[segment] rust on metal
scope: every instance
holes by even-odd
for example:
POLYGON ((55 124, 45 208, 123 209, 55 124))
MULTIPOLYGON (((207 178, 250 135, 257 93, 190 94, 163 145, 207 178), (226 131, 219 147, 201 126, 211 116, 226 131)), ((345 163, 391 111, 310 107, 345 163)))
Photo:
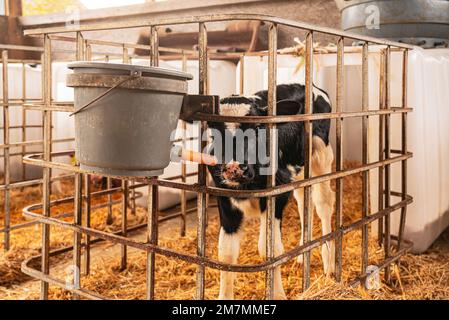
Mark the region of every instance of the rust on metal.
MULTIPOLYGON (((309 31, 306 36, 305 63, 305 95, 304 114, 307 115, 313 114, 313 32, 309 31)), ((304 230, 302 235, 304 244, 311 242, 313 221, 313 211, 311 195, 311 186, 306 186, 304 189, 304 198, 303 225, 302 230, 304 230)), ((312 123, 309 119, 304 122, 304 179, 306 180, 312 178, 312 169, 311 165, 312 153, 312 123)), ((303 279, 302 288, 304 292, 310 287, 310 274, 311 252, 307 251, 303 256, 303 279)))
MULTIPOLYGON (((338 40, 337 49, 337 63, 336 86, 336 113, 340 113, 342 111, 343 103, 344 71, 343 67, 344 65, 344 38, 340 37, 338 40)), ((339 172, 343 170, 343 149, 342 132, 343 128, 342 123, 342 118, 336 118, 336 171, 339 172)), ((335 230, 340 230, 342 226, 343 198, 343 179, 339 178, 336 181, 336 209, 335 230)), ((337 237, 335 244, 336 251, 335 258, 336 272, 335 276, 337 281, 340 282, 342 273, 342 235, 337 237)))
MULTIPOLYGON (((366 112, 369 108, 369 79, 368 60, 369 48, 368 43, 363 43, 362 60, 362 110, 366 112)), ((369 171, 364 171, 362 174, 362 216, 365 217, 369 215, 369 171)), ((369 121, 368 117, 362 117, 362 162, 365 166, 369 161, 369 155, 368 153, 369 149, 368 142, 369 121)), ((368 265, 368 256, 369 226, 365 225, 362 229, 362 254, 361 273, 366 272, 368 265)))
MULTIPOLYGON (((268 105, 267 116, 276 116, 277 110, 277 93, 276 89, 277 85, 277 62, 278 28, 276 24, 271 24, 269 28, 269 45, 268 68, 268 105)), ((275 257, 275 252, 274 248, 275 244, 275 198, 271 196, 267 197, 266 222, 266 252, 267 262, 271 262, 275 257)), ((268 155, 270 158, 270 173, 267 177, 267 188, 275 187, 276 183, 277 157, 277 151, 278 147, 277 142, 277 137, 276 124, 269 124, 267 127, 267 147, 268 155)), ((265 295, 267 300, 274 300, 274 292, 275 270, 274 269, 268 269, 266 273, 266 290, 265 295)))

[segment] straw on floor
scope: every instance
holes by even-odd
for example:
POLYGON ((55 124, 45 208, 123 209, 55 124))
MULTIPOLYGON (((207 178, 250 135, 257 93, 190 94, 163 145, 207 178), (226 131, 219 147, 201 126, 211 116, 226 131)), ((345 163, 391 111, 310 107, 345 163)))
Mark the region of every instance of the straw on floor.
MULTIPOLYGON (((382 283, 381 289, 368 291, 358 287, 350 287, 347 282, 356 277, 361 268, 361 231, 354 231, 343 238, 343 280, 341 284, 323 276, 320 247, 312 251, 312 270, 311 287, 305 292, 301 291, 302 267, 294 260, 282 266, 283 284, 289 299, 449 299, 449 252, 435 248, 422 255, 408 254, 401 259, 399 266, 395 264, 392 268, 392 281, 389 285, 382 283)), ((120 256, 100 258, 101 262, 92 266, 91 276, 82 278, 82 284, 86 288, 115 299, 145 299, 145 269, 146 253, 130 250, 128 269, 120 271, 120 256)), ((16 232, 14 241, 15 245, 7 254, 0 254, 0 286, 5 286, 0 291, 7 298, 22 298, 35 299, 39 297, 37 287, 25 294, 21 282, 27 280, 18 269, 19 262, 25 257, 38 252, 40 233, 38 228, 16 232)), ((195 294, 195 280, 196 266, 174 259, 156 256, 156 299, 193 299, 195 294)), ((344 225, 361 218, 361 174, 344 178, 344 200, 343 207, 344 225)), ((237 274, 235 293, 237 299, 264 299, 264 273, 248 274, 237 274)), ((180 239, 178 227, 174 227, 172 231, 160 234, 160 245, 180 251, 196 254, 196 230, 194 225, 189 227, 186 237, 180 239)), ((288 206, 283 223, 283 240, 286 251, 297 245, 301 234, 295 200, 292 199, 288 206)), ((243 239, 239 263, 244 264, 261 262, 257 252, 258 220, 247 221, 245 239, 243 239)), ((217 259, 218 217, 214 214, 210 219, 207 231, 207 256, 217 259)), ((219 272, 208 269, 206 275, 206 299, 214 299, 218 296, 219 282, 219 272)), ((52 247, 71 245, 73 233, 53 228, 52 247)), ((370 231, 369 258, 370 264, 374 264, 383 258, 383 249, 378 246, 375 236, 370 231)), ((110 228, 104 224, 107 208, 96 210, 93 215, 93 225, 100 229, 110 228)), ((57 287, 50 287, 50 299, 71 299, 70 293, 57 287)), ((144 222, 146 213, 144 209, 139 207, 135 216, 128 214, 132 224, 144 222)), ((316 238, 321 232, 319 220, 315 215, 313 233, 316 238)), ((114 208, 115 224, 111 229, 118 229, 120 222, 118 208, 114 208)), ((346 163, 347 167, 354 166, 354 163, 346 163)), ((69 254, 65 259, 71 259, 69 254)))

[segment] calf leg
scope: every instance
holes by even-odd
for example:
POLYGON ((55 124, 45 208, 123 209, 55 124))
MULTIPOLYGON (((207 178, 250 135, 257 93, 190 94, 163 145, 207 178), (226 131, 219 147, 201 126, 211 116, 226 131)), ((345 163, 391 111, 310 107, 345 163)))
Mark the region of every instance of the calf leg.
MULTIPOLYGON (((258 247, 259 255, 265 259, 267 255, 266 244, 266 211, 260 215, 260 227, 258 247)), ((286 296, 283 287, 281 275, 281 268, 276 266, 274 273, 274 300, 285 300, 286 296)), ((275 228, 274 233, 275 241, 274 252, 275 256, 278 256, 284 253, 284 247, 282 242, 281 233, 281 219, 276 218, 274 222, 275 223, 274 228, 275 228)))
MULTIPOLYGON (((330 187, 330 181, 323 183, 319 184, 312 187, 312 196, 316 211, 321 221, 322 227, 322 234, 326 235, 332 232, 331 224, 334 201, 334 194, 330 187)), ((322 255, 324 271, 326 275, 332 275, 335 271, 335 250, 334 241, 327 241, 322 247, 322 255)))
MULTIPOLYGON (((290 197, 290 193, 287 193, 276 197, 275 202, 275 209, 274 232, 274 256, 276 257, 284 253, 284 247, 282 242, 281 231, 281 220, 283 215, 283 211, 286 206, 288 202, 290 197)), ((260 216, 261 221, 260 226, 260 232, 258 250, 259 248, 259 254, 263 257, 267 257, 266 242, 267 212, 265 209, 260 216)), ((274 271, 274 299, 278 300, 282 300, 286 299, 285 291, 284 291, 282 282, 281 273, 281 267, 276 267, 274 271)))
MULTIPOLYGON (((227 233, 223 227, 222 227, 220 231, 218 253, 220 261, 231 264, 236 264, 238 259, 240 247, 241 232, 227 233)), ((235 273, 229 272, 221 271, 219 300, 234 300, 234 289, 235 273)))
MULTIPOLYGON (((332 232, 332 216, 335 199, 335 195, 330 186, 330 181, 326 181, 312 186, 312 198, 317 214, 321 220, 322 228, 322 234, 325 235, 332 232)), ((312 159, 312 172, 313 176, 318 176, 330 173, 332 169, 333 155, 332 149, 329 145, 325 146, 324 142, 319 137, 314 137, 313 141, 314 151, 312 159)), ((334 241, 327 241, 322 247, 322 255, 324 271, 326 275, 332 275, 335 271, 335 250, 334 241)))
MULTIPOLYGON (((305 189, 302 188, 294 190, 294 196, 296 200, 297 204, 298 211, 300 219, 301 229, 301 234, 300 238, 299 245, 302 246, 304 242, 303 240, 304 230, 304 226, 303 222, 304 218, 304 206, 303 208, 304 202, 304 190, 305 189)), ((303 262, 303 254, 300 254, 297 259, 298 263, 302 264, 303 262)))

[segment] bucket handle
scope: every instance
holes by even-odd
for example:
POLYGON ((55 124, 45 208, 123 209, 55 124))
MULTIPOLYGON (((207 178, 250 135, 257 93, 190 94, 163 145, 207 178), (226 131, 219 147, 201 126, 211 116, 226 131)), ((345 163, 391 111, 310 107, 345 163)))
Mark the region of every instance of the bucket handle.
POLYGON ((112 87, 89 102, 83 106, 79 109, 69 115, 70 116, 76 115, 84 110, 107 95, 112 91, 118 87, 131 80, 133 80, 142 76, 142 72, 134 70, 135 71, 131 71, 131 73, 129 77, 124 79, 116 84, 112 87))

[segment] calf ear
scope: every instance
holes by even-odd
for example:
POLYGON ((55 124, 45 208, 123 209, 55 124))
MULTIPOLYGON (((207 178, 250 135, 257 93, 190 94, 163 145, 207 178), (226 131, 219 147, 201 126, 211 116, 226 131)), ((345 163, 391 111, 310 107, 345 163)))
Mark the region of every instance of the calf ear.
POLYGON ((295 100, 282 100, 277 102, 277 115, 295 115, 301 113, 301 112, 303 105, 299 102, 295 100))

